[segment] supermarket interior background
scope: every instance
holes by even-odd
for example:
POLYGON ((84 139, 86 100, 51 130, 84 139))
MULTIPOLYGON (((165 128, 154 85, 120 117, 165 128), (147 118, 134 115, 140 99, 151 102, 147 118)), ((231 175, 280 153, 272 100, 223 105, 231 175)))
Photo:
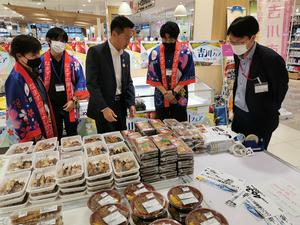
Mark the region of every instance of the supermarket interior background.
MULTIPOLYGON (((179 40, 185 44, 193 53, 196 75, 196 83, 189 86, 188 118, 190 123, 195 125, 199 123, 203 124, 207 127, 218 126, 230 130, 230 125, 233 115, 232 103, 233 99, 232 94, 235 77, 233 52, 227 39, 226 32, 231 22, 237 17, 249 15, 253 16, 259 21, 260 31, 257 36, 257 42, 274 50, 284 58, 289 75, 289 88, 280 110, 280 123, 273 135, 267 151, 280 161, 282 165, 265 156, 258 159, 257 163, 243 165, 239 171, 239 161, 235 158, 231 163, 237 165, 236 169, 231 165, 226 165, 220 156, 218 163, 242 175, 242 169, 261 164, 267 163, 277 165, 276 171, 284 170, 289 171, 283 165, 287 164, 289 168, 294 168, 299 174, 300 166, 300 0, 177 0, 45 0, 0 0, 0 176, 3 176, 4 167, 9 150, 12 145, 12 138, 6 124, 6 111, 5 82, 14 66, 15 60, 9 54, 10 45, 13 38, 20 34, 28 34, 37 38, 42 44, 41 54, 50 49, 45 37, 48 30, 54 27, 61 27, 67 32, 69 39, 65 48, 67 52, 78 60, 86 73, 86 57, 89 48, 107 41, 110 36, 110 22, 118 15, 125 15, 135 24, 134 33, 126 50, 130 56, 131 75, 135 89, 137 108, 137 118, 128 119, 128 128, 135 128, 143 133, 135 124, 155 117, 154 88, 146 83, 148 60, 151 51, 160 44, 160 28, 166 21, 173 21, 177 23, 180 29, 179 40)), ((78 133, 84 138, 97 132, 95 122, 86 116, 88 100, 79 101, 77 113, 79 118, 78 133)), ((89 218, 82 219, 80 213, 76 215, 78 209, 74 205, 64 216, 65 223, 72 220, 80 222, 89 220, 89 218)), ((202 190, 206 190, 212 198, 211 205, 220 210, 215 202, 217 197, 227 200, 220 195, 216 195, 207 188, 201 184, 202 190)), ((213 159, 209 157, 198 161, 209 167, 214 163, 213 159)), ((0 225, 7 224, 1 218, 2 197, 0 193, 0 225)), ((288 172, 291 180, 300 180, 293 172, 288 172)), ((243 216, 231 220, 233 225, 242 225, 237 223, 243 216)), ((298 207, 298 216, 293 224, 299 225, 300 211, 298 207)), ((82 211, 84 215, 90 215, 89 209, 85 207, 82 211)), ((275 175, 264 174, 259 179, 270 178, 275 175)), ((195 167, 193 171, 195 176, 202 170, 195 167)), ((127 134, 121 133, 119 138, 125 141, 127 134)), ((232 211, 224 210, 226 215, 232 215, 232 211)), ((193 157, 192 166, 197 165, 196 161, 193 157)), ((269 173, 273 173, 272 169, 264 168, 269 173)), ((118 175, 112 173, 114 167, 111 171, 111 177, 118 175)), ((300 194, 297 200, 300 208, 300 194)), ((103 142, 107 141, 105 137, 101 137, 103 142)), ((259 224, 265 224, 259 221, 254 220, 259 224)), ((255 173, 250 177, 255 179, 255 173)), ((246 224, 251 224, 252 218, 246 224)), ((93 211, 93 206, 88 207, 93 211)))

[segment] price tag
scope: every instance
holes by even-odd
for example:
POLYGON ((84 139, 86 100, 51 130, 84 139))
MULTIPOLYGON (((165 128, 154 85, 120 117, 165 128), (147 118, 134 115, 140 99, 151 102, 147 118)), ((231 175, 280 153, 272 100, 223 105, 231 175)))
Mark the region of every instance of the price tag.
POLYGON ((197 200, 194 196, 194 198, 185 199, 181 200, 184 205, 193 204, 194 203, 198 203, 198 198, 197 200))
POLYGON ((108 208, 108 211, 113 212, 117 210, 117 207, 116 206, 112 206, 108 208))
POLYGON ((99 195, 103 198, 107 196, 108 194, 109 193, 105 192, 99 195))
POLYGON ((201 225, 221 225, 218 220, 215 219, 215 218, 211 218, 213 219, 210 219, 201 223, 201 225))
POLYGON ((230 200, 226 201, 226 203, 225 204, 229 206, 234 207, 238 206, 242 204, 247 200, 250 195, 251 194, 244 192, 246 191, 242 191, 233 196, 230 200))
POLYGON ((28 215, 27 211, 22 211, 20 212, 19 212, 18 216, 19 218, 26 217, 28 215))
POLYGON ((45 207, 40 209, 40 213, 42 214, 46 213, 53 212, 57 211, 57 206, 53 206, 51 207, 45 207))
POLYGON ((43 221, 39 223, 37 224, 39 225, 56 225, 56 219, 52 219, 47 221, 43 221))
POLYGON ((183 192, 187 192, 191 190, 190 189, 189 187, 183 187, 181 188, 183 192))
POLYGON ((123 215, 118 211, 115 212, 103 218, 104 222, 110 225, 118 225, 127 221, 126 217, 123 215))
POLYGON ((156 199, 152 199, 152 200, 142 203, 143 207, 145 208, 148 213, 152 213, 160 210, 164 208, 163 207, 156 199))
POLYGON ((104 206, 110 204, 116 204, 117 202, 118 201, 109 195, 106 196, 106 197, 98 201, 99 205, 104 206))
POLYGON ((208 219, 215 217, 214 216, 212 212, 206 212, 208 213, 204 213, 204 216, 208 219))
POLYGON ((188 193, 179 194, 178 196, 182 201, 184 199, 195 198, 194 194, 191 192, 186 192, 188 193))
POLYGON ((146 195, 147 199, 151 199, 155 197, 153 193, 148 194, 146 195))
POLYGON ((143 188, 134 192, 134 195, 138 195, 138 194, 147 192, 149 191, 145 188, 143 188))
POLYGON ((140 184, 139 184, 136 186, 140 189, 144 187, 144 184, 142 183, 140 184))

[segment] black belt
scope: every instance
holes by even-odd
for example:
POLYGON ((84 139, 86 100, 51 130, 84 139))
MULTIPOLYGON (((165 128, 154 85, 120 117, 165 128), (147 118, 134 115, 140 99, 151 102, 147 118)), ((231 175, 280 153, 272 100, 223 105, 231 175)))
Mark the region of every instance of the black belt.
POLYGON ((115 101, 120 101, 122 99, 122 95, 116 95, 115 97, 115 101))

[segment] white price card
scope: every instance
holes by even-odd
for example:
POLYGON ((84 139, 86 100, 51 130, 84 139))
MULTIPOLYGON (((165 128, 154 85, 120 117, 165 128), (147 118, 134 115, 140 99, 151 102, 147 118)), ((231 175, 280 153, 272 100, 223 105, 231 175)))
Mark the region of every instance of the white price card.
POLYGON ((191 190, 190 189, 189 187, 183 187, 181 188, 183 192, 187 192, 191 190))
POLYGON ((147 192, 149 191, 145 188, 141 188, 143 189, 140 189, 134 192, 134 195, 136 195, 147 192))
POLYGON ((152 213, 160 210, 164 208, 163 207, 158 201, 159 200, 153 199, 152 200, 142 203, 143 207, 145 208, 148 213, 152 213))
POLYGON ((57 211, 58 207, 56 206, 53 206, 49 207, 44 207, 40 209, 40 212, 41 214, 46 213, 53 212, 57 211))
POLYGON ((198 198, 197 200, 194 196, 193 198, 190 198, 181 200, 183 204, 183 205, 187 205, 195 203, 198 203, 198 198))
POLYGON ((97 202, 102 206, 104 206, 110 204, 116 204, 117 202, 117 200, 109 195, 107 195, 107 196, 97 202))
POLYGON ((217 219, 213 218, 210 219, 205 221, 200 224, 202 225, 221 225, 217 219))
POLYGON ((115 211, 115 212, 103 218, 104 222, 108 224, 109 225, 118 225, 127 221, 126 217, 119 212, 120 211, 115 211))

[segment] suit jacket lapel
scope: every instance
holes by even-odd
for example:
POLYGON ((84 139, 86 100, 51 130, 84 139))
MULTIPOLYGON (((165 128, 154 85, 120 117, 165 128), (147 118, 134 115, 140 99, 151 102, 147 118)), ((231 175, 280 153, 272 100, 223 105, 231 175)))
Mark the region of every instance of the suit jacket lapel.
POLYGON ((109 45, 108 41, 106 41, 105 44, 105 55, 108 65, 108 66, 110 69, 110 70, 115 82, 115 86, 116 84, 116 76, 113 63, 112 56, 109 45))

